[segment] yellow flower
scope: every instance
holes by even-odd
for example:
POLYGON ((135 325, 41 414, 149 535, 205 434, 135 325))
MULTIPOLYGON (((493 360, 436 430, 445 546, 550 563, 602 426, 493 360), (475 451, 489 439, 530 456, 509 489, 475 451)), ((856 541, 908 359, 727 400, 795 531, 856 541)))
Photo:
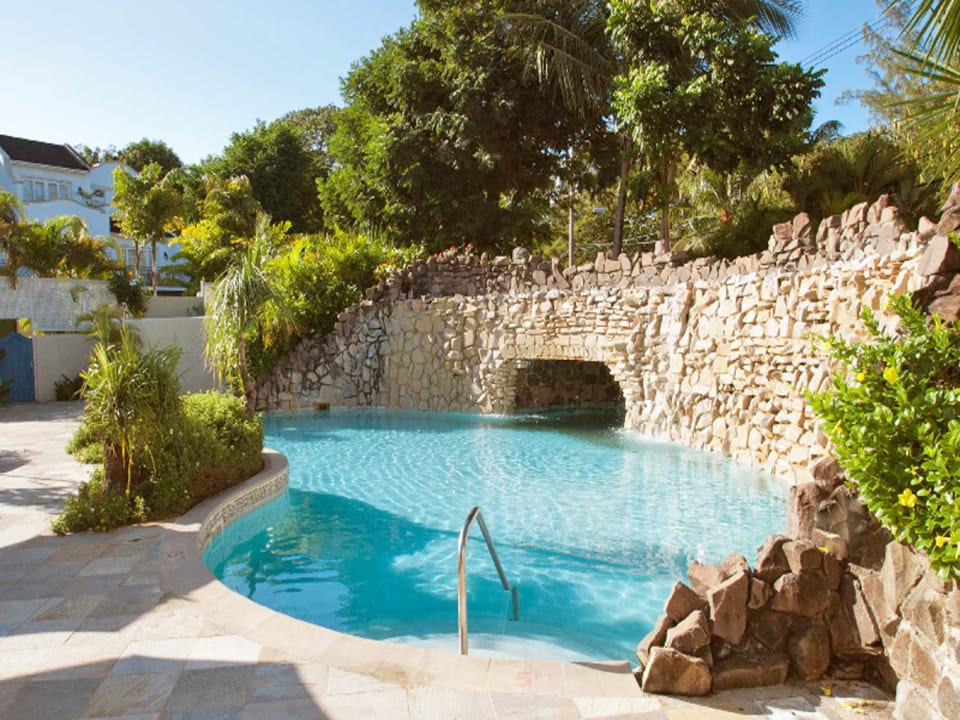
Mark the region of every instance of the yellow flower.
POLYGON ((885 368, 883 372, 883 376, 886 381, 891 384, 894 384, 898 381, 899 377, 898 373, 895 367, 890 366, 885 368))
POLYGON ((949 543, 949 538, 938 534, 935 538, 935 543, 937 548, 942 548, 948 541, 949 543))
POLYGON ((861 371, 856 374, 856 377, 857 381, 862 383, 865 380, 866 376, 865 372, 861 371))
POLYGON ((908 508, 913 508, 916 504, 917 500, 917 496, 912 492, 910 488, 906 488, 903 492, 898 495, 899 504, 908 508))
POLYGON ((824 695, 829 697, 832 696, 832 688, 829 686, 823 686, 822 689, 824 695))

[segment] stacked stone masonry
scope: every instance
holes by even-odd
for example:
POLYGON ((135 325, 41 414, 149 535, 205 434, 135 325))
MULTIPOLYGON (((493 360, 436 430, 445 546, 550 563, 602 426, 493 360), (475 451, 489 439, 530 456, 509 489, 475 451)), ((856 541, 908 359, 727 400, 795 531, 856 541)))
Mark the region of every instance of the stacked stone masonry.
MULTIPOLYGON (((257 389, 260 410, 290 410, 322 405, 509 414, 517 406, 518 380, 531 361, 571 360, 604 363, 623 394, 625 428, 725 455, 770 472, 792 485, 790 535, 810 539, 815 531, 860 536, 829 513, 841 508, 844 523, 862 516, 840 486, 824 487, 817 470, 831 463, 827 442, 806 402, 806 394, 827 388, 833 370, 816 339, 830 334, 853 340, 864 336, 861 312, 869 307, 888 328, 896 321, 885 311, 887 295, 909 293, 950 320, 960 315, 960 252, 944 235, 960 227, 960 192, 955 191, 938 225, 922 218, 918 232, 909 232, 886 196, 822 221, 815 235, 805 214, 775 227, 766 252, 733 261, 703 258, 687 262, 683 253, 622 255, 616 261, 602 254, 592 263, 563 269, 557 260, 543 261, 518 248, 510 258, 445 252, 398 271, 367 292, 367 300, 341 314, 331 335, 306 339, 277 365, 257 389)), ((835 667, 838 659, 830 650, 839 598, 857 602, 844 609, 857 632, 865 631, 867 614, 878 636, 861 645, 855 660, 840 652, 839 661, 878 668, 872 657, 886 658, 898 678, 897 711, 900 718, 960 718, 960 595, 954 585, 941 582, 912 554, 878 532, 872 558, 844 562, 839 584, 832 584, 826 606, 790 625, 806 634, 798 638, 788 633, 761 682, 776 681, 791 667, 797 671, 809 649, 811 667, 835 667)), ((695 688, 744 683, 751 674, 735 662, 743 656, 731 651, 726 677, 684 665, 695 688)), ((716 618, 708 605, 673 621, 684 624, 682 644, 706 632, 717 638, 716 618)), ((682 664, 663 627, 665 646, 655 651, 671 674, 682 664)), ((781 591, 772 580, 760 611, 774 613, 781 591)), ((746 567, 748 610, 755 612, 756 572, 746 567)), ((721 650, 737 645, 721 634, 721 650)))
POLYGON ((310 407, 317 402, 346 407, 369 406, 427 410, 507 413, 514 409, 518 366, 526 360, 575 360, 603 362, 622 389, 626 411, 625 428, 725 454, 797 483, 810 481, 809 465, 827 454, 826 442, 806 404, 806 392, 824 389, 832 371, 815 338, 831 334, 854 338, 864 332, 859 319, 864 306, 882 314, 887 294, 918 291, 925 281, 916 269, 929 237, 902 231, 902 223, 883 198, 872 206, 857 206, 840 217, 822 221, 820 234, 831 241, 816 252, 805 215, 776 228, 767 252, 730 262, 707 258, 684 263, 682 253, 623 255, 615 261, 602 255, 593 263, 561 270, 557 261, 543 262, 519 248, 510 259, 448 253, 421 261, 372 288, 366 301, 342 313, 331 335, 308 339, 280 362, 258 389, 258 407, 269 410, 310 407))

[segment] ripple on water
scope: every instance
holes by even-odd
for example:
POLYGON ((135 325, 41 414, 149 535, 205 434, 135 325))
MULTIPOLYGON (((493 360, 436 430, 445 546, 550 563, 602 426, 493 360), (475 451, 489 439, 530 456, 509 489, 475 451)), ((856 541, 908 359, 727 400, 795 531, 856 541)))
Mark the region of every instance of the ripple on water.
POLYGON ((694 558, 716 563, 732 551, 751 555, 766 535, 782 528, 785 516, 784 490, 774 481, 716 456, 650 441, 573 413, 519 418, 365 410, 266 417, 267 444, 288 456, 291 476, 288 494, 232 524, 208 549, 204 560, 225 583, 257 601, 291 615, 332 628, 374 638, 426 638, 456 633, 456 540, 468 511, 480 505, 510 580, 520 587, 522 621, 508 622, 509 603, 475 527, 469 547, 470 631, 510 637, 532 648, 553 643, 580 657, 624 660, 654 622, 670 588, 694 558))

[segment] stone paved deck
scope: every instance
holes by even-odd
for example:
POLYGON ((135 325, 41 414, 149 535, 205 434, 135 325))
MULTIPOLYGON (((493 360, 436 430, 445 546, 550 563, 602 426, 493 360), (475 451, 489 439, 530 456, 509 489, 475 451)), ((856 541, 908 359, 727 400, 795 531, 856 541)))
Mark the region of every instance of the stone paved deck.
POLYGON ((724 693, 708 699, 681 699, 643 695, 623 666, 506 661, 470 658, 352 638, 327 631, 291 637, 291 620, 232 594, 186 557, 193 569, 172 578, 163 576, 198 525, 185 520, 127 528, 111 534, 84 534, 63 538, 51 535, 49 520, 87 471, 62 450, 81 414, 77 403, 0 406, 0 715, 4 720, 98 718, 186 720, 251 720, 380 718, 494 720, 512 718, 640 720, 718 720, 744 717, 813 720, 845 720, 890 717, 890 704, 873 688, 857 683, 832 683, 829 698, 817 683, 724 693))

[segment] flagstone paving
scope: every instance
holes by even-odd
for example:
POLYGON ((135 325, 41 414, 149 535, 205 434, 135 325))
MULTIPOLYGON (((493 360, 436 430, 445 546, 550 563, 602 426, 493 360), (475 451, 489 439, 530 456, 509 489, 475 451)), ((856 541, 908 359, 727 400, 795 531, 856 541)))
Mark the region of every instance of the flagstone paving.
POLYGON ((0 406, 0 716, 6 720, 98 718, 149 720, 250 720, 387 718, 484 720, 533 719, 728 720, 739 717, 815 720, 891 717, 891 704, 876 689, 858 683, 831 683, 829 697, 820 685, 803 684, 725 693, 701 700, 642 695, 626 666, 543 663, 466 658, 409 647, 364 641, 326 631, 325 642, 315 643, 316 633, 289 638, 292 621, 234 595, 209 576, 185 590, 182 577, 173 583, 160 569, 172 560, 160 555, 196 533, 197 526, 184 521, 127 528, 113 533, 55 537, 49 529, 50 518, 88 472, 63 451, 82 410, 76 402, 0 406))

